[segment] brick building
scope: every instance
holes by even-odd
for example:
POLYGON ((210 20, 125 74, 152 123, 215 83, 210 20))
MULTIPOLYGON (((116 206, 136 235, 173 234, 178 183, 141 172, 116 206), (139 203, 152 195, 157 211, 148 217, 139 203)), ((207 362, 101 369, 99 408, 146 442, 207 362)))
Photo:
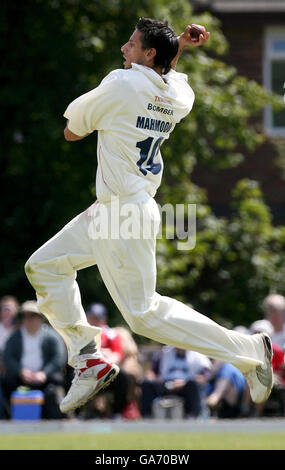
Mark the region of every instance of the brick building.
MULTIPOLYGON (((225 61, 235 66, 240 74, 256 81, 268 89, 274 91, 282 96, 285 92, 285 0, 191 0, 192 7, 195 12, 210 11, 215 17, 220 18, 222 30, 229 43, 229 52, 225 61)), ((266 136, 266 140, 264 144, 258 147, 254 153, 246 154, 244 162, 234 169, 206 171, 201 164, 197 165, 193 174, 193 182, 207 189, 209 201, 216 215, 229 215, 229 209, 228 202, 231 197, 231 192, 237 181, 242 178, 249 178, 259 181, 262 191, 274 217, 275 223, 285 224, 285 168, 281 169, 277 162, 277 153, 272 143, 277 138, 285 141, 285 106, 283 111, 276 113, 269 108, 265 109, 260 124, 266 136)))

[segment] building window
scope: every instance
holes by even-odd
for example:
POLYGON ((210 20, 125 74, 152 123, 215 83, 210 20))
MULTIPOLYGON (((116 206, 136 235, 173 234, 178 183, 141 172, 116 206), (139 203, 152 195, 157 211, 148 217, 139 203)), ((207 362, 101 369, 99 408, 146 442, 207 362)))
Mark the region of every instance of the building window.
MULTIPOLYGON (((264 79, 264 86, 270 91, 272 91, 284 97, 285 91, 285 28, 273 28, 267 28, 265 33, 264 50, 264 61, 263 65, 264 79)), ((284 101, 284 109, 277 111, 272 110, 272 106, 266 106, 264 116, 265 132, 270 136, 276 136, 285 137, 285 98, 284 101)))

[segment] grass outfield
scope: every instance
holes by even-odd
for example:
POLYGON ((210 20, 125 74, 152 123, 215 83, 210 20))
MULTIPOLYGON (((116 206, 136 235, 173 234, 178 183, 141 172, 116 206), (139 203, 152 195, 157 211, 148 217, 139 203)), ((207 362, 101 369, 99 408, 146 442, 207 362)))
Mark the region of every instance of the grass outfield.
POLYGON ((51 432, 43 434, 30 433, 20 434, 0 434, 0 449, 3 450, 285 450, 285 433, 281 432, 240 433, 231 432, 223 433, 204 432, 200 433, 192 432, 158 432, 154 433, 136 432, 122 432, 85 434, 81 433, 56 433, 51 432))

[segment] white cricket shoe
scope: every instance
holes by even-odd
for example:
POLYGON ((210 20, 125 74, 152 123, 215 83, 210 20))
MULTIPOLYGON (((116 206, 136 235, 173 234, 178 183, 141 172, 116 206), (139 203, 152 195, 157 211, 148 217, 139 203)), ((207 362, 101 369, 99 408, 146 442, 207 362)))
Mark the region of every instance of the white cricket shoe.
POLYGON ((70 388, 67 394, 59 406, 62 413, 67 413, 83 405, 92 397, 102 389, 109 385, 112 380, 116 377, 120 369, 116 364, 110 364, 101 354, 96 354, 91 356, 83 355, 78 355, 75 364, 75 375, 70 388))
POLYGON ((257 403, 261 403, 267 400, 270 395, 274 383, 273 376, 272 362, 273 352, 272 343, 270 337, 265 333, 260 334, 262 339, 264 347, 265 358, 264 359, 264 363, 262 366, 258 366, 254 369, 244 374, 250 390, 250 394, 253 402, 257 403))

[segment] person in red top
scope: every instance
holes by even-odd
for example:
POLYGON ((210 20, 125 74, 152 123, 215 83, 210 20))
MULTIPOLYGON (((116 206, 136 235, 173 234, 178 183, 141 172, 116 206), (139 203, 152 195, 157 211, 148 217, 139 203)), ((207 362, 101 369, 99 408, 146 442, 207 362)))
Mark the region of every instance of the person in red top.
MULTIPOLYGON (((102 328, 101 337, 101 350, 104 356, 110 363, 114 363, 120 365, 124 357, 123 346, 121 338, 117 331, 115 329, 108 326, 107 321, 108 313, 106 307, 100 303, 92 303, 86 310, 87 322, 93 326, 96 326, 102 328)), ((108 391, 112 393, 113 399, 111 405, 111 416, 116 417, 121 415, 127 403, 128 397, 128 392, 129 384, 128 375, 121 369, 113 383, 108 387, 108 391)), ((104 413, 109 412, 99 405, 102 416, 105 417, 104 413)))
POLYGON ((107 323, 107 309, 103 304, 99 303, 92 303, 88 308, 86 312, 88 322, 93 326, 96 326, 102 328, 101 339, 101 350, 104 355, 106 359, 113 363, 120 364, 123 359, 124 354, 123 349, 121 338, 117 332, 114 328, 110 328, 107 323))
MULTIPOLYGON (((284 396, 285 392, 285 353, 281 346, 277 343, 273 341, 274 333, 274 328, 270 321, 266 319, 254 321, 250 327, 250 333, 253 334, 265 332, 272 338, 272 346, 273 352, 272 365, 274 376, 274 385, 272 395, 269 400, 269 407, 271 401, 275 408, 279 402, 280 413, 283 417, 285 410, 285 400, 284 396), (275 406, 273 402, 276 402, 275 406)), ((266 404, 255 405, 256 412, 256 416, 261 416, 266 415, 266 404)))
POLYGON ((273 349, 273 355, 272 364, 273 370, 276 380, 278 379, 279 384, 281 384, 285 386, 285 353, 279 345, 275 343, 272 343, 273 349))
MULTIPOLYGON (((274 375, 275 381, 274 379, 275 384, 281 384, 285 385, 285 352, 279 344, 272 341, 273 355, 272 364, 274 375)), ((270 321, 264 319, 262 320, 257 320, 250 326, 250 330, 251 334, 259 333, 262 332, 266 332, 272 338, 274 334, 274 328, 270 321)))

